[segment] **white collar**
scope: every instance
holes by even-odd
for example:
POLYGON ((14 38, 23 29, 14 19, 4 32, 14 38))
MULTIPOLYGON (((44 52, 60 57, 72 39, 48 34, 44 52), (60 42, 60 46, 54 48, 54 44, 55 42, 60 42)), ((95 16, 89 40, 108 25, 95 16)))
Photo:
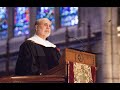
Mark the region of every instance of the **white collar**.
POLYGON ((30 38, 26 39, 29 40, 30 40, 38 44, 42 45, 46 47, 54 47, 55 48, 57 46, 47 40, 45 40, 39 37, 39 36, 35 34, 35 35, 30 38))

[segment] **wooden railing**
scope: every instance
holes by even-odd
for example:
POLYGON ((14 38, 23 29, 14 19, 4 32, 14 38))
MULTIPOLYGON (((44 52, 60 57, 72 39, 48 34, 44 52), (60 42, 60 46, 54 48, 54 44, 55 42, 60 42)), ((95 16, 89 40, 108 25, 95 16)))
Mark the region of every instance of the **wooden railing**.
POLYGON ((65 83, 66 81, 65 82, 65 77, 62 75, 42 75, 40 76, 15 76, 9 77, 11 76, 5 77, 1 77, 0 79, 0 83, 65 83))

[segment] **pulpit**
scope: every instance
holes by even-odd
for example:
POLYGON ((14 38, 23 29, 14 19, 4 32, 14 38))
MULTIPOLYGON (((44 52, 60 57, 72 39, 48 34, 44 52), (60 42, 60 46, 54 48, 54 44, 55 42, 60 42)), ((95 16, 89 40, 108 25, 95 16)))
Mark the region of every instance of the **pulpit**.
POLYGON ((85 52, 73 49, 66 48, 63 53, 60 59, 59 65, 56 67, 52 69, 47 72, 48 75, 61 75, 65 76, 67 84, 68 83, 95 83, 96 79, 96 63, 95 54, 85 52))
POLYGON ((0 83, 27 83, 31 82, 38 83, 95 83, 96 79, 96 67, 95 54, 84 52, 78 50, 66 48, 63 52, 63 53, 59 61, 59 65, 58 65, 55 67, 49 70, 42 75, 38 76, 23 76, 1 77, 0 79, 0 83))

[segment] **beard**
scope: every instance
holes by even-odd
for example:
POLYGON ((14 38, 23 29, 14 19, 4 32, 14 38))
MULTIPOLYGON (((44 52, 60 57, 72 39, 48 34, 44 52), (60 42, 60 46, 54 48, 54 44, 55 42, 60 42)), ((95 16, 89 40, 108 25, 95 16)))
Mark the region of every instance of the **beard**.
POLYGON ((38 33, 40 35, 46 37, 46 38, 50 36, 51 32, 52 31, 44 29, 40 30, 39 28, 38 33))
POLYGON ((50 36, 50 32, 45 32, 45 34, 46 38, 50 36))
POLYGON ((41 36, 45 36, 43 37, 48 38, 50 36, 50 32, 48 31, 43 31, 45 32, 40 32, 41 36))
POLYGON ((51 32, 49 31, 51 30, 46 30, 43 32, 46 37, 49 37, 51 32))

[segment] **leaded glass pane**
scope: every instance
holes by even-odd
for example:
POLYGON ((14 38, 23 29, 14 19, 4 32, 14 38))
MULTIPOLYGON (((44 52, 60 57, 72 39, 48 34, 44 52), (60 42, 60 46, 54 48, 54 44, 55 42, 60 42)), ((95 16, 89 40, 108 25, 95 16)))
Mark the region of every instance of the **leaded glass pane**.
POLYGON ((72 26, 78 24, 78 7, 60 7, 60 15, 61 27, 68 26, 72 26))
POLYGON ((6 39, 8 35, 8 30, 7 32, 8 26, 8 24, 7 20, 8 16, 7 15, 7 11, 6 7, 0 7, 0 39, 6 39))
POLYGON ((15 10, 14 25, 14 36, 18 36, 27 35, 29 34, 29 27, 30 19, 29 15, 30 17, 29 11, 29 7, 16 7, 15 10))
POLYGON ((37 10, 37 17, 36 15, 37 19, 42 18, 48 18, 51 22, 52 20, 52 24, 51 27, 53 31, 55 28, 55 20, 54 11, 54 7, 38 7, 37 10))

